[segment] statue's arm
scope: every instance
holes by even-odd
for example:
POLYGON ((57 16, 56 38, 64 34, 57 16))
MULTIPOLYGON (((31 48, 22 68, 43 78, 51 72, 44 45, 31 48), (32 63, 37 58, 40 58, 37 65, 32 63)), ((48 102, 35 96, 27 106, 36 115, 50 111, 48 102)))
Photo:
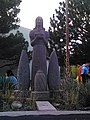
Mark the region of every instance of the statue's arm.
POLYGON ((42 42, 44 38, 42 34, 38 33, 37 33, 32 36, 31 37, 31 45, 33 46, 41 41, 42 42))
POLYGON ((31 41, 31 45, 34 46, 35 44, 35 39, 32 39, 31 41))
POLYGON ((35 39, 33 31, 31 31, 29 35, 30 37, 31 44, 33 47, 35 43, 35 39))
POLYGON ((33 46, 41 41, 41 44, 43 42, 46 47, 48 44, 48 39, 49 37, 48 32, 45 31, 45 34, 41 33, 43 32, 38 33, 40 32, 34 33, 32 30, 30 34, 31 45, 33 46))
POLYGON ((46 30, 45 36, 43 40, 45 45, 48 46, 48 42, 49 36, 48 32, 46 30))

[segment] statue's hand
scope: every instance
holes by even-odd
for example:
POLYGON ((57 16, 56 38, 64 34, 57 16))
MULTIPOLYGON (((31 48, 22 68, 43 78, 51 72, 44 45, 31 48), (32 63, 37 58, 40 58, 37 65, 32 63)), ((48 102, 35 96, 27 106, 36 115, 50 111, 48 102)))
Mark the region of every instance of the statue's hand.
POLYGON ((42 39, 44 35, 43 34, 39 32, 40 33, 35 34, 35 37, 40 39, 41 37, 42 39))

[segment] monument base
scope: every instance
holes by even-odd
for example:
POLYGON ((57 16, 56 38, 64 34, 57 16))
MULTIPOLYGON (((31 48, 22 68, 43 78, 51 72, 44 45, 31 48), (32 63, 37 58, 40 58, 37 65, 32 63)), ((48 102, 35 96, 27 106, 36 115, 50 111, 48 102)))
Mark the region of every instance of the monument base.
POLYGON ((31 95, 32 100, 50 100, 50 95, 49 91, 33 91, 32 90, 31 95))

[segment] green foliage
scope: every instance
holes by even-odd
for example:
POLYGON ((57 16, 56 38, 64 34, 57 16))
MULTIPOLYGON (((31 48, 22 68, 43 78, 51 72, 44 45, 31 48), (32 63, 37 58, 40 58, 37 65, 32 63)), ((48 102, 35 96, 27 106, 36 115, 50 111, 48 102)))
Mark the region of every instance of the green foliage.
MULTIPOLYGON (((70 64, 76 64, 80 62, 81 63, 89 61, 90 55, 89 53, 90 49, 90 16, 90 2, 87 0, 69 0, 68 9, 68 13, 69 31, 69 42, 70 60, 70 64)), ((49 29, 50 37, 49 44, 50 42, 50 49, 53 50, 51 49, 55 48, 58 56, 59 63, 60 65, 64 65, 65 63, 65 55, 66 37, 66 10, 64 1, 59 3, 59 8, 55 10, 56 14, 51 18, 50 19, 50 25, 51 25, 49 29)))
POLYGON ((79 98, 78 100, 79 96, 79 87, 76 81, 72 79, 70 79, 67 81, 68 80, 63 81, 60 87, 63 91, 63 95, 62 104, 65 110, 66 109, 77 109, 79 104, 79 98))
POLYGON ((79 98, 79 103, 81 107, 90 107, 90 79, 87 84, 86 82, 86 85, 80 85, 79 98))
POLYGON ((4 93, 6 90, 10 90, 14 88, 13 87, 12 83, 11 83, 9 78, 7 79, 4 77, 0 76, 0 88, 1 92, 3 90, 4 93))
POLYGON ((17 32, 15 35, 11 33, 10 35, 6 37, 7 36, 1 37, 0 38, 1 43, 0 46, 0 51, 1 55, 0 53, 0 59, 9 59, 13 60, 13 59, 17 61, 17 59, 18 61, 22 50, 23 49, 25 49, 27 51, 28 46, 28 42, 26 41, 25 40, 23 36, 23 34, 18 31, 17 32))
POLYGON ((20 11, 19 4, 20 6, 21 0, 0 0, 0 59, 3 60, 9 60, 13 61, 13 64, 17 65, 18 63, 18 62, 22 49, 25 49, 27 52, 28 45, 29 45, 27 41, 25 41, 23 34, 18 31, 17 32, 15 35, 12 33, 10 34, 9 32, 14 29, 17 29, 19 27, 19 23, 20 21, 18 17, 19 16, 17 16, 20 11))
POLYGON ((73 65, 71 65, 70 68, 70 76, 75 79, 76 79, 77 75, 77 66, 73 65))
POLYGON ((9 31, 18 27, 18 22, 20 21, 18 17, 17 16, 17 15, 20 11, 19 7, 21 0, 0 0, 0 33, 5 34, 3 33, 8 33, 9 31))
POLYGON ((2 112, 7 111, 25 111, 29 110, 28 111, 32 110, 36 110, 35 102, 36 100, 31 98, 30 96, 31 92, 30 91, 26 91, 14 90, 13 87, 12 83, 10 83, 10 79, 6 79, 4 76, 0 76, 0 111, 4 111, 2 112), (21 106, 20 108, 18 104, 18 102, 21 106))
POLYGON ((67 80, 62 80, 60 83, 60 94, 56 96, 58 97, 54 97, 53 104, 56 105, 58 104, 57 109, 62 110, 76 110, 80 109, 84 110, 85 107, 90 107, 90 81, 85 85, 81 84, 77 84, 79 83, 74 79, 69 78, 71 79, 67 80))
POLYGON ((12 92, 13 90, 13 86, 9 79, 7 79, 4 77, 0 76, 0 111, 3 111, 3 106, 5 102, 7 106, 8 103, 9 105, 9 100, 12 92))

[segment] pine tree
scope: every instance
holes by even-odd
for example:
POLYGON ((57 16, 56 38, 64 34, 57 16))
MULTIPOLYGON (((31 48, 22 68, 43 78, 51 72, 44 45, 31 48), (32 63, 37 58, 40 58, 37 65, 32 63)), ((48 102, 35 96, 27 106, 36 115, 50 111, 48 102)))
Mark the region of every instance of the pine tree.
POLYGON ((15 63, 18 64, 17 62, 18 62, 22 49, 23 49, 27 50, 28 46, 28 42, 25 41, 23 34, 18 31, 17 32, 16 34, 11 33, 10 35, 10 31, 15 29, 19 28, 19 24, 20 20, 17 16, 20 11, 19 4, 20 6, 21 0, 0 0, 0 60, 15 60, 15 63))
MULTIPOLYGON (((72 64, 76 64, 80 62, 82 63, 84 62, 88 62, 90 57, 89 53, 90 49, 90 16, 90 1, 86 0, 69 0, 68 9, 69 28, 69 43, 70 59, 70 63, 72 64)), ((65 54, 66 36, 66 13, 65 2, 60 2, 59 4, 59 8, 55 10, 56 14, 51 18, 50 19, 50 25, 51 25, 49 29, 50 37, 49 44, 50 42, 50 49, 55 48, 59 59, 58 58, 59 62, 60 65, 64 65, 65 61, 65 54)))
POLYGON ((21 2, 21 0, 0 0, 0 33, 3 34, 7 33, 13 29, 20 27, 18 26, 18 22, 21 20, 17 17, 17 15, 20 11, 19 6, 21 2))

